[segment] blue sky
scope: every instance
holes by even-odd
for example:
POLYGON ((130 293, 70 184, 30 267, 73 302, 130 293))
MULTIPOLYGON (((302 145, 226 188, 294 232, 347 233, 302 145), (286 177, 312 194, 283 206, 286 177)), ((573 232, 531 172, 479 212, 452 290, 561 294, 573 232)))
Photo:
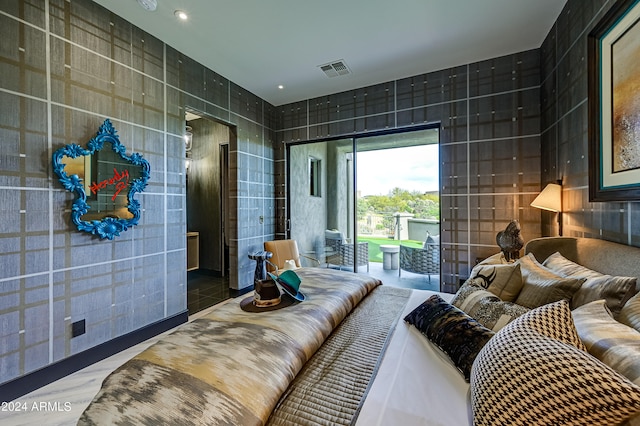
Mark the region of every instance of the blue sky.
POLYGON ((425 145, 403 148, 397 148, 373 151, 358 152, 357 188, 361 196, 370 195, 387 195, 391 189, 398 187, 412 191, 437 191, 439 186, 438 179, 439 171, 438 144, 425 145))

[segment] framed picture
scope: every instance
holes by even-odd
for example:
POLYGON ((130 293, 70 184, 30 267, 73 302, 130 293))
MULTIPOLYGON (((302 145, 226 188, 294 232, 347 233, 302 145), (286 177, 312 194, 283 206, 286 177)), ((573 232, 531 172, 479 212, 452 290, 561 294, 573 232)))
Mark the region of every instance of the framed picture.
POLYGON ((588 36, 589 62, 589 194, 590 201, 617 201, 640 200, 640 66, 640 0, 618 0, 588 36))

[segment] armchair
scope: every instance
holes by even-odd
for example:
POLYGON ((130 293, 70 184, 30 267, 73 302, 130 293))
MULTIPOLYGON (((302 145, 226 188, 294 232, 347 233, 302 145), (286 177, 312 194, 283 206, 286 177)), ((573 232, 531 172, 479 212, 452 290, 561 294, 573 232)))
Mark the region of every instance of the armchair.
POLYGON ((419 274, 428 275, 429 283, 431 280, 431 275, 438 275, 440 272, 440 251, 439 242, 437 241, 438 237, 429 237, 422 248, 416 248, 400 245, 399 260, 399 276, 401 276, 401 272, 404 268, 405 271, 419 274))
POLYGON ((267 264, 267 271, 276 273, 280 270, 284 269, 285 260, 294 260, 297 267, 301 267, 300 258, 303 257, 315 262, 319 267, 320 263, 317 259, 308 256, 302 255, 299 252, 297 242, 296 240, 275 240, 264 242, 264 249, 272 253, 272 256, 267 264), (278 268, 276 270, 273 265, 278 268))
POLYGON ((369 270, 369 265, 368 242, 360 242, 355 245, 352 243, 345 243, 341 232, 327 230, 325 233, 325 240, 326 258, 327 268, 330 265, 345 266, 349 266, 353 267, 355 258, 354 252, 357 248, 357 262, 358 266, 367 266, 367 273, 369 270))

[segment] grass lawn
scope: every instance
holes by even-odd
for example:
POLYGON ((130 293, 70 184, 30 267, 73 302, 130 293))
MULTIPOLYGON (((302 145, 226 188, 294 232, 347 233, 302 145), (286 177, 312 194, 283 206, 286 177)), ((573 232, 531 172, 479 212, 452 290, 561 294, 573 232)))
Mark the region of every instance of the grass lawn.
POLYGON ((367 237, 359 236, 358 239, 359 242, 368 242, 369 261, 382 263, 383 259, 383 255, 379 248, 380 245, 399 245, 402 241, 402 245, 419 248, 423 246, 423 241, 407 240, 396 240, 387 238, 375 237, 367 237))

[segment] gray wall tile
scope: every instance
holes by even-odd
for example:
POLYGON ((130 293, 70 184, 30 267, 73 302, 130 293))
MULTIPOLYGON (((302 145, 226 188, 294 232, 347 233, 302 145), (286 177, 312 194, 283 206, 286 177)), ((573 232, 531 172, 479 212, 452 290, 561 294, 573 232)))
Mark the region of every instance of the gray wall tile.
MULTIPOLYGON (((184 147, 182 140, 185 107, 194 108, 210 117, 238 125, 243 143, 231 149, 231 160, 245 152, 251 158, 247 170, 233 169, 252 186, 260 186, 259 199, 273 196, 262 191, 266 187, 273 188, 273 171, 260 173, 265 159, 272 159, 273 132, 280 119, 277 110, 259 98, 89 0, 50 0, 50 34, 46 33, 44 3, 24 0, 1 3, 0 31, 3 41, 0 51, 0 182, 3 207, 0 212, 0 311, 3 335, 0 351, 0 369, 3 382, 48 365, 51 351, 55 362, 186 309, 186 239, 184 147), (49 143, 54 150, 72 142, 86 146, 106 117, 110 118, 128 152, 139 152, 151 163, 151 178, 145 193, 136 195, 143 208, 140 224, 111 241, 104 241, 76 231, 70 220, 73 196, 64 190, 52 173, 49 143), (81 319, 87 320, 87 334, 72 339, 71 322, 81 319), (49 341, 49 303, 53 305, 53 339, 49 341), (47 65, 50 69, 51 98, 47 98, 47 65), (52 49, 49 57, 44 49, 48 36, 52 49), (53 286, 53 300, 49 300, 49 286, 53 286), (41 327, 23 328, 32 323, 41 327), (53 104, 49 114, 46 102, 53 104)), ((231 252, 246 251, 243 243, 238 241, 236 228, 251 238, 265 231, 238 221, 230 234, 231 252)), ((231 285, 238 289, 253 283, 244 270, 240 275, 238 262, 232 258, 231 285)), ((250 205, 248 199, 234 199, 231 207, 268 213, 262 205, 250 205)))
MULTIPOLYGON (((278 107, 283 116, 283 127, 277 132, 278 142, 282 144, 386 129, 403 128, 430 123, 440 124, 441 188, 441 208, 442 290, 456 291, 460 278, 465 278, 476 259, 467 253, 496 252, 495 235, 512 219, 517 219, 532 237, 540 235, 539 219, 528 204, 540 187, 540 81, 539 50, 532 50, 503 57, 434 72, 360 89, 321 97, 278 107)), ((275 234, 284 235, 285 217, 284 201, 277 200, 275 234)), ((275 187, 284 188, 284 165, 280 162, 275 187)), ((276 161, 284 158, 283 151, 277 151, 276 161)), ((280 188, 275 194, 284 195, 280 188)))

